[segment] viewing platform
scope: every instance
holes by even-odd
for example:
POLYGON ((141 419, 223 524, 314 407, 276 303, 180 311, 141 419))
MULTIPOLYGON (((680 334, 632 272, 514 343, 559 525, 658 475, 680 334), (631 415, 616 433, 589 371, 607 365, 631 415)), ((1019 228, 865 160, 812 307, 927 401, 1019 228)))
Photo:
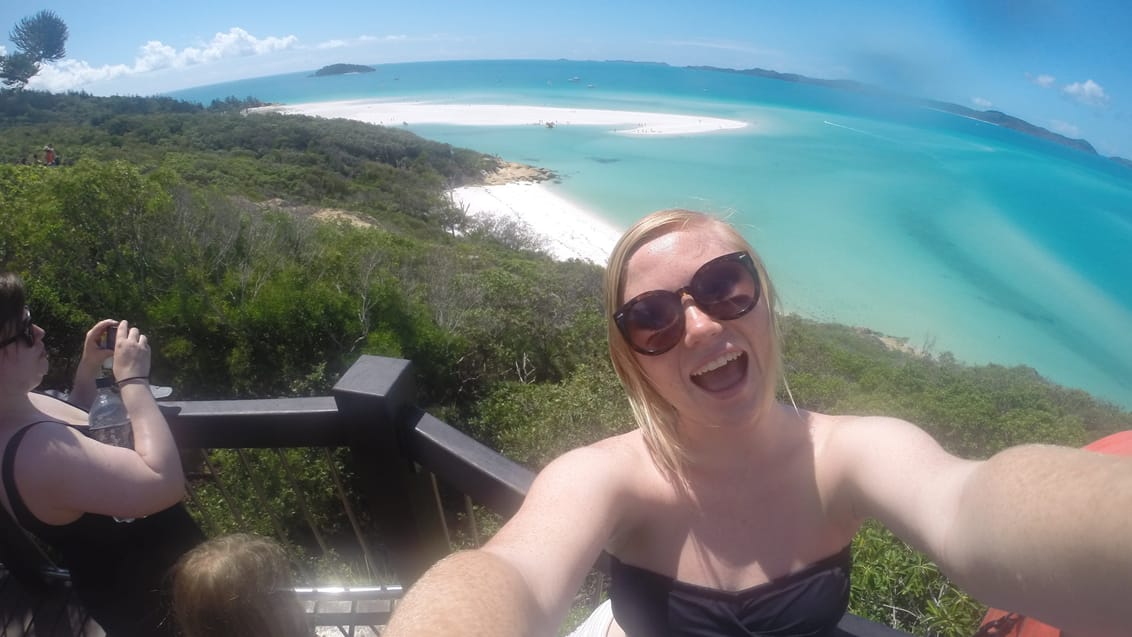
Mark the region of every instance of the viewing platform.
MULTIPOLYGON (((253 505, 267 505, 275 494, 266 481, 252 479, 256 502, 238 502, 225 491, 225 477, 202 450, 232 450, 243 470, 253 473, 245 455, 252 450, 273 450, 288 481, 284 488, 295 490, 298 514, 310 526, 303 534, 324 556, 338 554, 326 528, 304 498, 301 479, 281 451, 292 449, 321 450, 342 507, 337 537, 352 536, 365 584, 335 587, 313 574, 297 590, 319 635, 363 636, 380 634, 399 598, 434 562, 456 549, 480 544, 477 518, 484 509, 506 518, 517 510, 535 474, 415 406, 415 387, 409 361, 363 355, 324 397, 213 401, 164 401, 160 403, 184 456, 198 460, 185 462, 189 488, 188 505, 210 535, 216 534, 198 496, 202 485, 216 484, 235 520, 254 520, 253 505), (343 459, 351 471, 338 469, 343 459)), ((102 633, 70 595, 68 574, 54 565, 30 540, 10 537, 0 544, 0 561, 12 568, 0 572, 0 637, 34 635, 99 637, 102 633)), ((896 637, 908 634, 848 614, 840 623, 842 637, 896 637)), ((591 577, 598 597, 604 588, 602 556, 591 577)), ((292 540, 267 506, 262 507, 283 540, 292 540)))

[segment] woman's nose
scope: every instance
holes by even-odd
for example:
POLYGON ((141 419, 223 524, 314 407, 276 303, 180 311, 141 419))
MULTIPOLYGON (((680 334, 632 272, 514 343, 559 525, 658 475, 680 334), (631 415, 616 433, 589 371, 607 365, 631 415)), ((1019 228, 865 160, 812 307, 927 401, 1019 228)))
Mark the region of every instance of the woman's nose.
POLYGON ((704 311, 689 297, 686 297, 684 310, 685 320, 685 337, 688 345, 694 345, 707 338, 713 337, 721 331, 722 327, 719 322, 704 311))

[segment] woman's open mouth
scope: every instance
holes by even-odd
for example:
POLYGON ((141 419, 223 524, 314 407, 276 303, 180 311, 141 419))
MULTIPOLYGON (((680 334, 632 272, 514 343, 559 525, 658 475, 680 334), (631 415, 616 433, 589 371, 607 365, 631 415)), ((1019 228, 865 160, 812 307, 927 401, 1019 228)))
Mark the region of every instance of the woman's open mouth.
POLYGON ((745 352, 729 352, 705 365, 691 375, 691 381, 700 388, 710 392, 718 392, 727 390, 739 384, 746 378, 748 357, 745 352))

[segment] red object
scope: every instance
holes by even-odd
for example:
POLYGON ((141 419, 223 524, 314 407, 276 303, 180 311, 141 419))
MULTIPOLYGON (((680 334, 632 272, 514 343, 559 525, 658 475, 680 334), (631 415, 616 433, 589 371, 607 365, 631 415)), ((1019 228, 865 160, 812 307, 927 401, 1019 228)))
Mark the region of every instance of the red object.
POLYGON ((1129 430, 1116 433, 1096 441, 1083 448, 1111 455, 1132 455, 1132 430, 1129 430))
MULTIPOLYGON (((1061 630, 1035 620, 1018 614, 991 608, 984 617, 983 621, 975 637, 1062 637, 1061 630)), ((1104 454, 1117 455, 1132 455, 1132 430, 1113 434, 1087 445, 1085 449, 1104 454)))

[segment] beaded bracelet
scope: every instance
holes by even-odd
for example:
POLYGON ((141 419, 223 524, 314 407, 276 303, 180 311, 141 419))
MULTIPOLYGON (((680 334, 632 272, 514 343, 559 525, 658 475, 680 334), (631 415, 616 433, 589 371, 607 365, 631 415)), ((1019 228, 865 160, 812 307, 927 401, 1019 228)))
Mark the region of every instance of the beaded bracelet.
POLYGON ((120 387, 131 382, 139 381, 149 384, 149 376, 133 376, 135 377, 130 377, 120 380, 115 383, 116 386, 120 387))

